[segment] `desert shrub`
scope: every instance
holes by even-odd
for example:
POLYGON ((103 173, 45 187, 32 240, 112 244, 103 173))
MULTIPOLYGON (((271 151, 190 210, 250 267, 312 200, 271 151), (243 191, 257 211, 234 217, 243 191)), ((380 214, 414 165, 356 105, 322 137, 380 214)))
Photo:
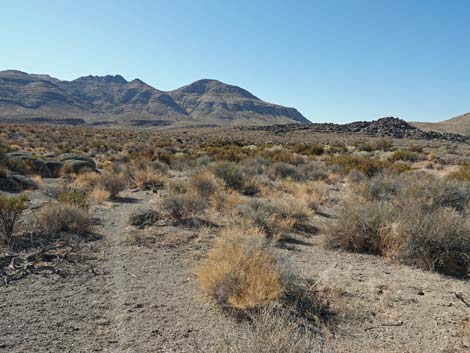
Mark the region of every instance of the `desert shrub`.
POLYGON ((320 207, 328 198, 328 188, 324 182, 308 182, 304 183, 294 182, 285 182, 283 186, 285 191, 295 197, 296 200, 301 201, 311 210, 317 211, 320 207))
POLYGON ((206 172, 198 173, 196 172, 191 178, 189 182, 190 189, 197 193, 201 197, 207 200, 212 196, 218 191, 218 185, 212 173, 206 172))
POLYGON ((59 235, 64 232, 67 232, 81 234, 87 234, 91 229, 91 216, 83 209, 74 205, 64 203, 62 204, 49 204, 44 206, 36 215, 36 226, 40 233, 44 235, 53 237, 59 235))
POLYGON ((215 243, 213 248, 196 269, 196 274, 200 284, 205 292, 223 306, 240 310, 245 310, 263 306, 278 300, 283 296, 285 289, 283 273, 280 269, 279 262, 260 230, 253 228, 242 229, 233 227, 229 229, 225 229, 215 243))
POLYGON ((166 178, 160 173, 149 169, 143 170, 138 170, 133 173, 133 179, 137 187, 141 190, 149 190, 156 191, 161 189, 164 187, 166 178))
POLYGON ((360 192, 367 200, 374 201, 386 201, 391 199, 397 196, 400 191, 400 182, 403 181, 396 177, 391 176, 386 174, 381 174, 367 180, 362 183, 359 187, 360 192))
POLYGON ((404 161, 415 162, 421 159, 421 155, 417 152, 413 152, 408 150, 404 150, 403 149, 395 151, 391 157, 391 161, 400 161, 398 160, 404 161))
POLYGON ((80 189, 86 190, 87 192, 91 192, 94 188, 99 188, 109 192, 109 197, 112 199, 116 198, 120 192, 125 190, 127 186, 126 180, 123 174, 113 174, 105 173, 101 174, 93 173, 84 173, 79 175, 74 182, 74 186, 80 189))
POLYGON ((241 166, 242 172, 246 175, 250 177, 254 177, 263 174, 266 168, 270 163, 267 159, 260 157, 254 157, 256 158, 251 158, 244 160, 241 162, 241 166))
POLYGON ((394 233, 393 241, 394 247, 388 250, 394 256, 407 263, 415 265, 426 270, 442 272, 449 275, 460 276, 470 275, 470 222, 455 210, 445 207, 432 210, 428 210, 419 203, 410 204, 400 213, 400 217, 394 233))
POLYGON ((100 182, 100 186, 105 190, 109 192, 110 196, 111 199, 115 199, 118 195, 118 194, 126 189, 127 185, 124 176, 121 174, 109 174, 105 173, 107 174, 102 174, 100 182))
POLYGON ((151 226, 157 223, 161 218, 161 214, 157 210, 149 209, 147 210, 139 210, 133 213, 130 217, 129 222, 130 224, 139 228, 144 228, 147 226, 151 226))
POLYGON ((432 177, 417 176, 394 179, 376 178, 368 181, 360 189, 365 198, 358 196, 347 199, 338 211, 337 221, 328 228, 327 244, 348 250, 383 255, 428 270, 435 270, 449 275, 462 276, 470 275, 470 223, 467 218, 470 193, 466 183, 458 183, 432 177))
POLYGON ((280 240, 291 230, 303 228, 307 223, 310 217, 308 209, 298 202, 294 200, 279 199, 274 201, 254 200, 240 206, 238 211, 241 218, 250 222, 265 232, 268 237, 280 240))
POLYGON ((188 182, 187 180, 176 179, 178 180, 172 180, 168 182, 168 187, 170 194, 184 194, 188 191, 189 187, 188 182))
POLYGON ((223 161, 212 164, 212 169, 216 177, 220 179, 225 183, 227 187, 237 190, 243 189, 244 181, 244 176, 237 164, 231 162, 223 161))
POLYGON ((280 179, 291 178, 295 180, 296 180, 300 179, 300 175, 298 169, 294 166, 290 164, 282 162, 278 162, 273 164, 270 166, 268 173, 273 179, 280 179))
POLYGON ((88 196, 87 195, 84 191, 73 188, 68 188, 60 193, 57 198, 58 202, 65 203, 77 206, 86 209, 88 206, 87 200, 88 196))
POLYGON ((190 193, 184 194, 171 194, 165 197, 162 201, 161 206, 162 210, 168 214, 177 224, 181 223, 194 217, 206 210, 209 206, 207 201, 198 195, 190 193))
POLYGON ((329 247, 339 247, 348 251, 361 252, 373 254, 383 254, 382 238, 387 229, 387 213, 389 205, 383 203, 363 200, 351 197, 344 201, 337 213, 337 221, 333 223, 328 227, 326 240, 329 247))
POLYGON ((412 176, 402 181, 402 191, 398 201, 401 205, 414 200, 421 200, 422 207, 428 210, 432 210, 441 207, 447 207, 452 208, 461 213, 465 213, 470 206, 470 184, 428 176, 412 176))
POLYGON ((320 180, 324 180, 328 178, 328 173, 324 165, 320 162, 310 161, 298 167, 298 176, 297 180, 303 181, 320 180))
POLYGON ((0 195, 0 230, 2 237, 3 242, 8 246, 12 246, 14 241, 13 237, 17 224, 20 219, 22 212, 27 208, 26 203, 27 200, 26 195, 22 194, 23 195, 10 197, 0 195))
POLYGON ((292 150, 296 153, 300 153, 306 155, 313 155, 318 156, 322 155, 325 151, 325 147, 323 145, 317 144, 299 144, 294 146, 292 150))
POLYGON ((346 175, 353 171, 357 171, 369 177, 373 176, 384 170, 387 165, 384 161, 375 160, 370 158, 352 156, 348 155, 338 155, 330 158, 327 162, 328 165, 336 166, 341 174, 346 175))

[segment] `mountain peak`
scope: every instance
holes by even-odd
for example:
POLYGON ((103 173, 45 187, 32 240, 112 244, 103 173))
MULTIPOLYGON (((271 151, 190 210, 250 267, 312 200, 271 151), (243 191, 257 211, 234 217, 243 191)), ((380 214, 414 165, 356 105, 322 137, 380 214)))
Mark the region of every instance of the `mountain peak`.
POLYGON ((87 76, 83 76, 73 81, 76 82, 95 82, 103 84, 108 84, 112 83, 121 84, 125 84, 129 82, 120 75, 113 75, 97 76, 89 75, 87 76))

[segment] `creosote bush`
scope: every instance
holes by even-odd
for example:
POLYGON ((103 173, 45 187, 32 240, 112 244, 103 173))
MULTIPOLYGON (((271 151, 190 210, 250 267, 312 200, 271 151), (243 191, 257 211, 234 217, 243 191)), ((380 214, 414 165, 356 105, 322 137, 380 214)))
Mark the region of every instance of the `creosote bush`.
POLYGON ((14 242, 13 236, 15 231, 16 226, 20 218, 22 213, 26 208, 26 202, 27 200, 26 195, 22 194, 22 195, 14 197, 9 197, 0 195, 0 230, 2 237, 3 242, 8 246, 12 246, 14 242))
POLYGON ((80 207, 70 204, 63 203, 65 204, 48 204, 42 207, 40 211, 36 215, 36 227, 42 235, 54 237, 59 235, 62 233, 75 233, 81 235, 88 233, 91 229, 91 218, 87 211, 80 207))
POLYGON ((235 226, 229 229, 225 229, 215 243, 213 248, 196 269, 196 274, 201 286, 208 295, 214 298, 217 302, 225 307, 241 310, 247 310, 263 306, 276 301, 282 297, 286 289, 284 274, 280 268, 280 264, 261 230, 251 227, 240 228, 235 226))
POLYGON ((189 182, 189 185, 192 191, 193 191, 201 197, 207 200, 213 196, 219 189, 216 181, 212 173, 207 172, 203 172, 199 173, 196 172, 191 178, 189 182))

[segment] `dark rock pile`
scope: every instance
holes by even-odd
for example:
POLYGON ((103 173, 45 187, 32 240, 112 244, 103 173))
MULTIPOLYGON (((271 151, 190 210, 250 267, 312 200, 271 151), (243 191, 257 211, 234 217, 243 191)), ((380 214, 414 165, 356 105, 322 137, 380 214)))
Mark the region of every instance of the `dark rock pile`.
POLYGON ((431 140, 436 140, 454 142, 470 143, 470 137, 457 134, 447 133, 440 133, 432 131, 426 132, 415 127, 409 124, 405 121, 401 119, 392 117, 387 117, 372 121, 362 121, 345 124, 323 123, 315 123, 308 125, 296 124, 249 127, 243 127, 240 129, 253 130, 257 130, 268 131, 277 134, 282 134, 292 131, 307 130, 315 132, 332 133, 355 133, 368 136, 396 138, 405 138, 431 140))

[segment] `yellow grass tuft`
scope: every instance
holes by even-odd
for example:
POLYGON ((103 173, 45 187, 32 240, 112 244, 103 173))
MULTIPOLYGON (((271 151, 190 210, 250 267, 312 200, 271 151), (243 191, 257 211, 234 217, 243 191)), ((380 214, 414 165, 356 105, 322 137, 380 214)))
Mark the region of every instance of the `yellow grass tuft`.
POLYGON ((235 309, 245 310, 265 305, 275 301, 281 298, 285 290, 282 276, 277 266, 277 261, 264 238, 264 234, 259 229, 252 227, 248 228, 232 227, 221 232, 220 238, 215 243, 214 247, 196 269, 196 274, 203 290, 210 296, 214 298, 220 303, 235 309))

